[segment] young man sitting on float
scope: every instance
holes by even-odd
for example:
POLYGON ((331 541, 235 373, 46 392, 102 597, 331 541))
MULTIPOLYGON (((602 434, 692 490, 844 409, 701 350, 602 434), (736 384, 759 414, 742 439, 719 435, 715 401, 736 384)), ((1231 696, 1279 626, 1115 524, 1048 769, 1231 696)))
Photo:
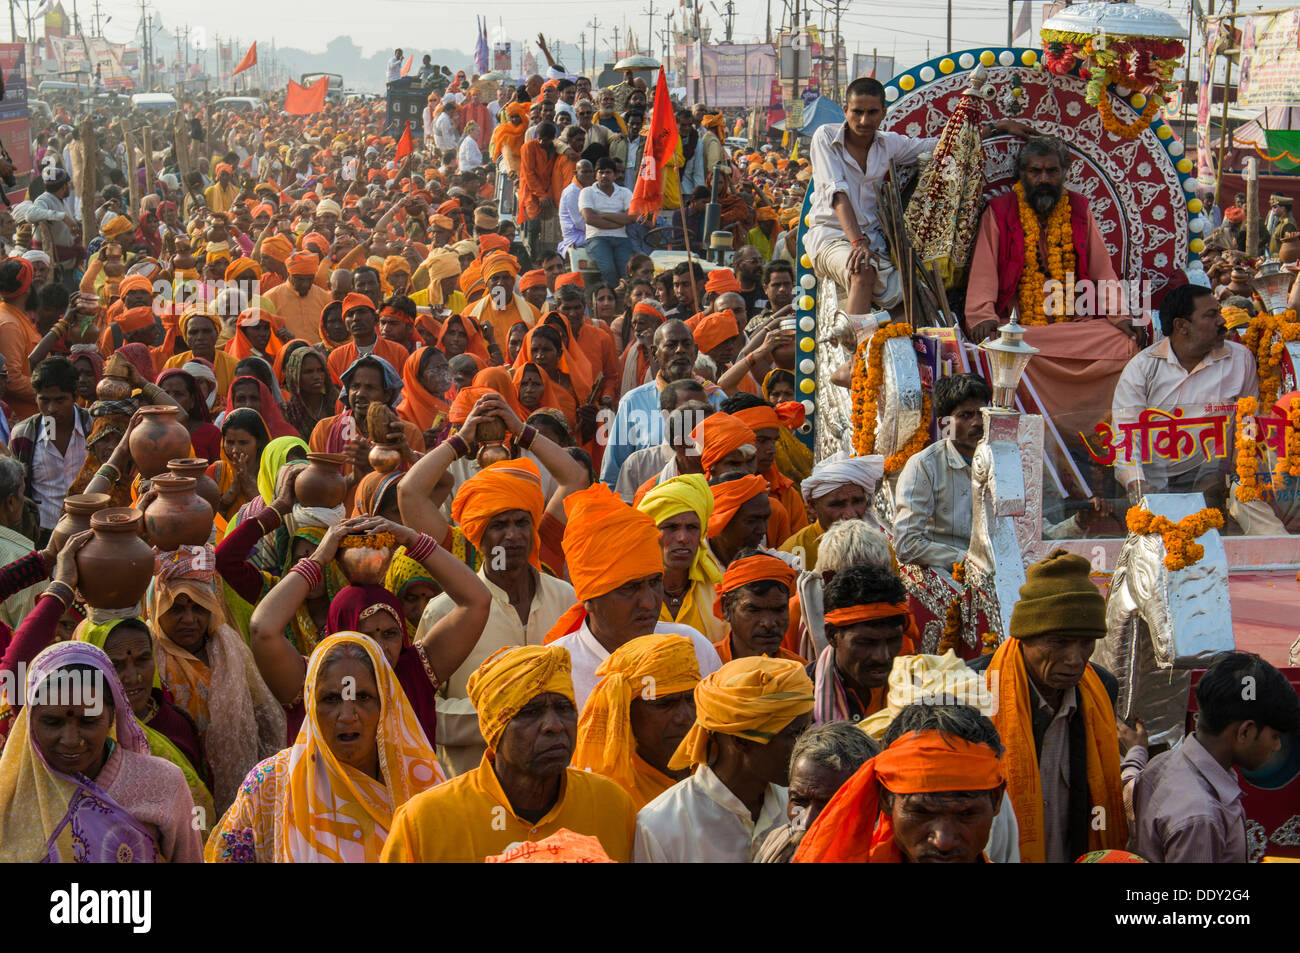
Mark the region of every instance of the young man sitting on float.
MULTIPOLYGON (((813 134, 810 150, 814 186, 810 212, 811 223, 804 237, 805 248, 817 277, 833 279, 847 297, 843 306, 848 314, 864 315, 872 310, 873 299, 878 307, 892 308, 902 299, 901 279, 890 262, 889 251, 878 213, 876 189, 889 172, 891 162, 903 165, 914 163, 921 154, 934 150, 938 138, 919 139, 877 129, 885 117, 885 90, 875 78, 860 77, 848 85, 844 101, 845 123, 824 125, 813 134)), ((1032 129, 1016 121, 1002 120, 992 125, 996 129, 1018 135, 1033 135, 1032 129)))

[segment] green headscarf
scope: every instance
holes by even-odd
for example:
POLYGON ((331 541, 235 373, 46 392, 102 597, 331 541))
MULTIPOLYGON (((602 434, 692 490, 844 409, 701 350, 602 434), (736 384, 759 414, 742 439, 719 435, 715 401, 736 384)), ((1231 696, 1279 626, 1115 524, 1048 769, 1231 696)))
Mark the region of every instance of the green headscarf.
POLYGON ((311 450, 308 445, 300 436, 284 436, 275 438, 268 443, 263 451, 260 461, 257 483, 259 493, 266 504, 270 505, 275 497, 277 479, 281 470, 287 463, 290 452, 299 447, 304 455, 311 450))

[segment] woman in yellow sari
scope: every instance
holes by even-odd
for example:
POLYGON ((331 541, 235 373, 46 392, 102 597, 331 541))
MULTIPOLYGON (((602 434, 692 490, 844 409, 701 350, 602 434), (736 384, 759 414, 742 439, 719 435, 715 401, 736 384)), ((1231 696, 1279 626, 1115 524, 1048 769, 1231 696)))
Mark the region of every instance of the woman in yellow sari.
POLYGON ((414 795, 446 780, 429 743, 378 643, 356 632, 345 632, 324 639, 311 655, 304 690, 306 717, 292 746, 261 762, 242 785, 235 803, 216 826, 205 850, 205 861, 217 863, 319 862, 377 862, 396 810, 414 795))
POLYGON ((704 543, 704 534, 714 507, 713 495, 703 474, 691 474, 668 479, 647 492, 636 507, 651 516, 659 527, 664 565, 663 584, 665 596, 659 621, 690 625, 714 643, 729 635, 729 626, 714 615, 715 585, 722 579, 722 571, 704 543))

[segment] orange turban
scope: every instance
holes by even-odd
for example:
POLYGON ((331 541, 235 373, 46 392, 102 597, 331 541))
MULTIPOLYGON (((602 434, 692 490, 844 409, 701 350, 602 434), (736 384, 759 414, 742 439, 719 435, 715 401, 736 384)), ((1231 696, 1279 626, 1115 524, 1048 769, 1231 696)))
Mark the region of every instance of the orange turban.
POLYGON ((454 222, 448 216, 440 214, 435 214, 430 217, 430 221, 433 227, 449 230, 454 229, 454 222))
POLYGON ((351 311, 362 308, 375 309, 374 302, 367 296, 354 292, 350 292, 344 298, 342 304, 342 315, 346 317, 351 311))
POLYGON ((699 352, 706 354, 725 342, 741 334, 733 311, 728 309, 714 312, 706 315, 694 326, 693 334, 699 352))
POLYGON ((508 251, 511 245, 510 240, 504 236, 493 233, 488 233, 479 236, 478 241, 480 252, 480 257, 484 257, 493 251, 508 251))
POLYGON ((794 594, 794 585, 798 574, 784 561, 774 556, 764 555, 757 555, 736 560, 729 565, 721 580, 715 587, 716 598, 713 607, 714 615, 719 619, 723 619, 721 595, 755 582, 771 580, 783 584, 790 594, 794 594))
POLYGON ((732 415, 755 431, 762 429, 777 429, 781 428, 794 429, 802 425, 805 419, 806 412, 801 402, 795 401, 788 401, 778 404, 775 408, 765 405, 737 411, 732 415))
POLYGON ((585 289, 585 283, 582 275, 578 272, 567 272, 556 277, 555 287, 557 290, 561 287, 571 284, 581 288, 585 289))
POLYGON ((258 279, 260 279, 262 273, 262 269, 253 259, 245 257, 240 257, 235 259, 227 266, 224 277, 227 282, 234 281, 240 275, 247 271, 251 270, 255 272, 258 279))
POLYGON ((519 267, 514 257, 503 253, 497 253, 488 256, 483 262, 482 271, 482 277, 485 281, 501 273, 506 272, 513 276, 519 276, 519 267))
POLYGON ((328 254, 330 246, 328 239, 323 235, 317 232, 312 232, 303 236, 301 242, 302 248, 314 251, 317 255, 322 256, 328 254))
POLYGON ((650 516, 627 505, 603 483, 597 483, 587 489, 572 494, 564 501, 567 520, 563 541, 567 567, 577 600, 583 602, 606 594, 629 582, 663 572, 662 553, 658 527, 650 516))
POLYGON ((699 682, 695 688, 696 722, 669 761, 669 768, 675 770, 706 763, 711 733, 728 734, 766 745, 794 720, 812 710, 814 686, 801 661, 763 657, 746 657, 729 662, 699 682))
POLYGON ((476 260, 469 265, 461 274, 458 280, 458 285, 462 293, 468 294, 471 288, 483 279, 483 267, 481 263, 476 260))
POLYGON ((612 779, 631 795, 638 809, 665 789, 665 778, 659 772, 645 769, 636 754, 637 743, 630 718, 630 704, 651 684, 656 698, 693 690, 700 680, 699 663, 691 639, 675 634, 649 634, 629 640, 602 662, 595 674, 601 677, 584 705, 579 723, 572 765, 612 779))
POLYGON ((319 267, 320 261, 317 255, 307 252, 296 252, 287 259, 286 269, 289 276, 315 276, 319 267))
POLYGON ((448 199, 440 204, 435 211, 440 214, 448 215, 454 212, 460 211, 461 207, 458 199, 448 199))
POLYGON ((218 163, 215 169, 215 175, 220 176, 222 172, 228 173, 233 175, 233 169, 231 164, 222 162, 224 163, 218 163))
POLYGON ((140 274, 132 274, 124 277, 118 285, 118 292, 120 297, 125 297, 126 294, 132 291, 146 291, 153 295, 153 287, 148 278, 140 274))
POLYGON ((741 284, 732 270, 725 268, 720 268, 710 271, 704 290, 708 293, 722 294, 728 292, 741 292, 741 284))
POLYGON ((533 520, 533 535, 529 563, 540 570, 540 546, 539 528, 545 506, 538 467, 529 459, 521 458, 497 462, 483 469, 460 485, 452 502, 452 516, 476 549, 483 553, 482 538, 493 517, 507 510, 526 510, 533 520))
POLYGON ((545 272, 540 269, 536 269, 523 273, 520 277, 517 286, 520 291, 527 290, 534 287, 545 286, 546 282, 545 272))
POLYGON ((711 538, 721 533, 735 516, 740 507, 760 494, 767 492, 767 483, 763 476, 754 474, 712 486, 715 505, 714 511, 708 522, 707 536, 711 538))
POLYGON ((409 276, 412 270, 408 261, 404 258, 400 256, 389 256, 384 259, 382 270, 382 275, 386 279, 391 275, 397 273, 403 273, 409 276))
POLYGON ((898 739, 878 755, 860 767, 837 792, 807 832, 792 860, 797 863, 871 862, 902 863, 902 855, 895 842, 892 816, 880 812, 878 784, 895 794, 905 794, 991 790, 999 787, 1006 780, 1001 760, 987 744, 971 742, 937 731, 912 732, 898 739))
POLYGON ((129 334, 153 325, 154 321, 154 314, 152 306, 143 306, 123 310, 115 317, 115 322, 121 329, 123 334, 129 334))
POLYGON ((692 436, 700 447, 701 461, 705 475, 711 476, 715 464, 742 446, 756 444, 756 437, 753 431, 733 415, 721 412, 710 415, 692 431, 692 436))
POLYGON ((252 209, 251 215, 255 219, 265 214, 268 218, 275 214, 275 209, 269 204, 264 202, 256 206, 252 209))
POLYGON ((284 262, 294 250, 291 242, 282 235, 277 234, 263 240, 261 244, 261 252, 277 262, 284 262))
POLYGON ((494 750, 508 724, 533 698, 545 693, 558 693, 574 702, 575 698, 571 674, 572 662, 567 648, 550 646, 504 647, 487 658, 467 680, 466 693, 478 716, 480 730, 490 752, 494 750))

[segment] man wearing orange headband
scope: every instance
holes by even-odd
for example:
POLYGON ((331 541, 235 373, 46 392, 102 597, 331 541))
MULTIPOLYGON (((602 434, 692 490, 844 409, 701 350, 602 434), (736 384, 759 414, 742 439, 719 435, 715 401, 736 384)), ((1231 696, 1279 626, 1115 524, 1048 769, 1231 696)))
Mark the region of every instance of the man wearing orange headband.
POLYGON ((782 430, 793 430, 802 425, 805 415, 802 404, 792 401, 774 407, 755 395, 740 393, 723 402, 722 409, 753 430, 755 437, 755 472, 767 479, 770 496, 780 502, 788 517, 788 526, 780 540, 774 538, 770 540, 775 545, 807 526, 808 520, 805 507, 798 487, 776 467, 777 449, 782 430))
POLYGON ((805 660, 781 646, 789 621, 789 600, 798 574, 781 559, 754 549, 746 549, 739 552, 716 587, 715 616, 728 624, 729 634, 714 645, 724 663, 736 658, 767 656, 793 660, 805 665, 805 660))
POLYGON ((770 830, 786 821, 790 756, 796 740, 809 723, 813 686, 798 661, 753 656, 728 662, 695 686, 696 721, 668 764, 671 769, 693 768, 693 773, 646 805, 637 815, 634 862, 749 862, 770 830))
POLYGON ((1113 675, 1090 660, 1097 640, 1107 635, 1105 601, 1091 579, 1091 565, 1086 558, 1058 550, 1028 568, 1010 619, 1009 635, 992 655, 983 655, 967 664, 984 673, 997 702, 992 718, 1005 745, 1009 794, 1019 823, 1021 862, 1071 862, 1091 850, 1124 849, 1129 834, 1122 793, 1118 733, 1114 710, 1119 684, 1113 675))
POLYGON ((1002 743, 991 721, 972 706, 926 704, 906 706, 885 732, 885 750, 862 766, 838 791, 812 824, 793 857, 794 863, 986 863, 985 849, 1006 788, 1002 743))
POLYGON ((517 289, 533 308, 540 314, 546 303, 548 293, 547 282, 545 273, 542 269, 538 268, 524 273, 520 276, 516 285, 517 289))
POLYGON ((320 341, 319 325, 321 312, 331 299, 329 291, 316 283, 315 279, 320 263, 317 255, 307 252, 298 252, 291 255, 286 262, 288 280, 271 289, 265 296, 292 335, 314 344, 320 341))
POLYGON ((896 656, 914 654, 916 630, 902 582, 890 570, 875 566, 852 566, 838 572, 824 589, 824 628, 827 645, 808 669, 816 684, 815 724, 846 720, 856 722, 884 708, 888 678, 896 656))
POLYGON ((651 516, 627 506, 605 486, 598 484, 571 496, 564 502, 568 519, 563 542, 569 574, 578 601, 548 633, 548 640, 566 648, 572 657, 574 686, 580 708, 598 680, 595 671, 614 650, 633 638, 651 633, 675 633, 692 639, 702 675, 713 672, 721 665, 713 646, 699 632, 689 626, 659 621, 663 599, 663 566, 659 530, 651 516))
POLYGON ((764 478, 753 474, 743 475, 732 472, 711 485, 715 503, 715 508, 708 525, 708 546, 717 563, 725 569, 741 550, 763 545, 773 508, 764 478))

